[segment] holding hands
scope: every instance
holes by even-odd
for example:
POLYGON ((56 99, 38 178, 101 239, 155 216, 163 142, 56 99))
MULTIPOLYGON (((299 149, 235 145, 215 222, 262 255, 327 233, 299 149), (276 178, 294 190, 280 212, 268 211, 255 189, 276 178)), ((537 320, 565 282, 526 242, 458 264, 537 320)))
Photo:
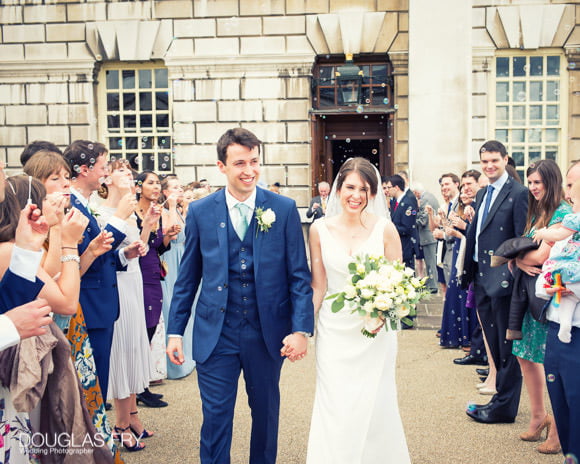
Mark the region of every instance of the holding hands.
POLYGON ((307 336, 299 332, 295 332, 287 336, 283 339, 283 346, 280 351, 281 351, 281 356, 286 357, 292 362, 303 359, 307 353, 308 344, 308 340, 307 336))

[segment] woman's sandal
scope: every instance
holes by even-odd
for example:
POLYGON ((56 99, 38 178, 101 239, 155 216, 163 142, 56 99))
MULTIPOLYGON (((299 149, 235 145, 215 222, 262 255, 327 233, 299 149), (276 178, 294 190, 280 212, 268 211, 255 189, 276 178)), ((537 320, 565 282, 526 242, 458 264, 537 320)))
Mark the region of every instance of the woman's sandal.
POLYGON ((127 451, 132 452, 140 451, 145 448, 145 444, 140 443, 138 438, 133 446, 129 445, 124 441, 123 436, 126 431, 130 429, 130 425, 124 428, 114 426, 113 438, 121 443, 127 451))
MULTIPOLYGON (((150 432, 145 429, 140 433, 138 433, 130 424, 129 426, 130 430, 137 436, 139 437, 139 440, 143 438, 148 438, 154 436, 154 433, 150 432)), ((139 411, 134 411, 129 414, 133 415, 137 415, 139 411)))

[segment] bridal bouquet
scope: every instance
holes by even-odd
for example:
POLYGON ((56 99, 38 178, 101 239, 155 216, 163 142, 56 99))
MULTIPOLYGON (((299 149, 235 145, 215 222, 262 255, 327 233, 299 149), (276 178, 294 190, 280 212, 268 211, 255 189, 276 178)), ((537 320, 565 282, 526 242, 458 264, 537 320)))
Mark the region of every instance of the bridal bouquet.
POLYGON ((351 275, 343 291, 329 296, 325 299, 333 299, 331 307, 332 312, 338 312, 346 305, 350 307, 352 313, 357 313, 364 321, 362 334, 373 339, 376 335, 375 331, 388 322, 392 330, 397 330, 400 320, 408 325, 413 325, 412 320, 408 317, 416 314, 415 305, 429 294, 425 286, 426 278, 420 280, 414 276, 414 271, 398 261, 391 262, 382 256, 359 255, 354 257, 348 268, 351 275))

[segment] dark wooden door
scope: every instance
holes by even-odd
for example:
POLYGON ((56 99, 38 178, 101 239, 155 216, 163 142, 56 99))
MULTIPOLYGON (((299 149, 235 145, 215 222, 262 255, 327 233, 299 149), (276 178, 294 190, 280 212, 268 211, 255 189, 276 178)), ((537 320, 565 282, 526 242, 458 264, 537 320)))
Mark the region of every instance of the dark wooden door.
POLYGON ((316 194, 316 185, 321 181, 326 181, 331 184, 343 163, 349 158, 359 156, 369 159, 377 167, 382 177, 393 174, 392 127, 390 123, 392 115, 388 114, 312 114, 312 176, 313 195, 316 194))

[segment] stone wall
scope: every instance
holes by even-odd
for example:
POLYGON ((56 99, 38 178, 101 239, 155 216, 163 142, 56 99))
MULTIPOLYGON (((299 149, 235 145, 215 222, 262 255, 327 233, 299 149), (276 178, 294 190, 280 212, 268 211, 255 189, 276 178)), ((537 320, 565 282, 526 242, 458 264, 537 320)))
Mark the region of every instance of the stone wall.
POLYGON ((395 160, 398 167, 406 167, 408 159, 407 88, 408 0, 238 0, 84 1, 64 0, 47 3, 31 0, 4 0, 0 7, 0 158, 6 159, 10 169, 17 170, 19 154, 25 144, 36 139, 48 139, 63 147, 76 138, 102 139, 104 132, 97 119, 97 82, 100 68, 110 62, 133 62, 162 61, 168 68, 173 90, 173 131, 175 154, 174 169, 184 180, 205 177, 214 185, 223 185, 223 178, 215 168, 215 141, 226 128, 239 125, 254 131, 264 142, 264 177, 267 182, 281 182, 284 193, 294 197, 300 206, 307 206, 310 195, 310 76, 322 33, 333 37, 333 53, 343 53, 348 39, 360 52, 389 53, 395 64, 395 82, 400 115, 395 121, 395 160), (359 36, 352 39, 349 24, 334 30, 334 24, 352 15, 360 20, 359 36), (383 16, 363 16, 379 13, 383 16))

